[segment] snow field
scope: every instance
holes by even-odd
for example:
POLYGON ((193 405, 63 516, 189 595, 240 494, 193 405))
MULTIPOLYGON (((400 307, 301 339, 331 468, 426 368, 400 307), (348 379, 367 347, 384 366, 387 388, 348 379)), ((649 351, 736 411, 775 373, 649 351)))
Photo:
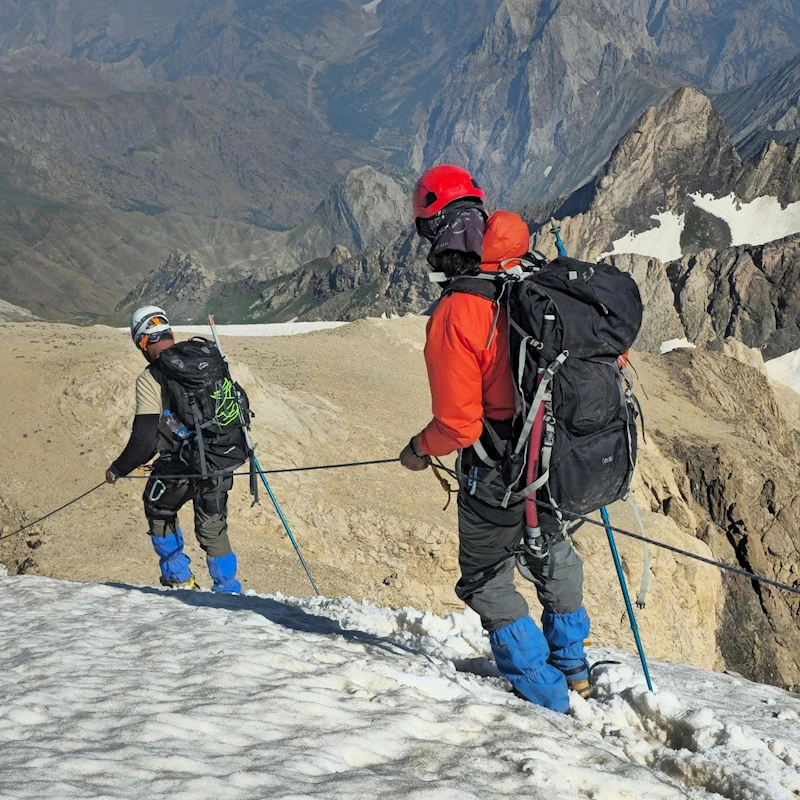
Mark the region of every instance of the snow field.
MULTIPOLYGON (((216 325, 221 337, 256 337, 300 335, 320 330, 335 328, 348 324, 344 322, 327 321, 329 322, 300 322, 278 323, 248 324, 216 325)), ((203 325, 175 325, 171 329, 178 334, 212 336, 208 324, 203 325)), ((128 327, 117 329, 130 334, 128 327)))
POLYGON ((725 221, 730 228, 733 246, 746 245, 759 245, 784 238, 800 231, 800 202, 790 204, 783 208, 776 196, 761 196, 748 203, 741 203, 732 192, 728 197, 716 198, 712 194, 701 195, 697 193, 690 196, 696 206, 725 221))
POLYGON ((767 361, 765 365, 768 376, 775 382, 783 384, 796 392, 800 393, 800 350, 795 350, 777 358, 767 361))
POLYGON ((88 798, 244 799, 249 798, 403 798, 409 800, 487 800, 509 797, 611 800, 669 798, 733 798, 737 800, 790 800, 800 791, 800 701, 780 690, 678 665, 652 664, 657 694, 646 693, 634 658, 593 647, 591 657, 623 662, 598 669, 597 700, 574 698, 571 716, 558 715, 514 698, 489 661, 489 644, 472 612, 441 617, 411 609, 391 610, 345 599, 297 599, 259 596, 219 597, 207 592, 168 592, 148 587, 85 585, 19 575, 0 579, 0 619, 5 636, 0 658, 3 677, 0 706, 0 797, 10 800, 88 798))
POLYGON ((692 343, 686 338, 677 338, 662 342, 659 351, 661 356, 678 349, 695 349, 696 345, 692 343))
MULTIPOLYGON (((741 203, 733 193, 723 198, 717 198, 710 194, 695 193, 688 196, 697 207, 724 221, 730 229, 732 246, 749 245, 757 246, 781 239, 800 232, 800 202, 790 204, 783 208, 776 196, 761 196, 748 203, 741 203)), ((630 231, 623 237, 613 242, 611 250, 601 255, 601 259, 609 255, 629 253, 656 258, 664 262, 679 260, 682 256, 680 241, 685 225, 685 215, 668 210, 651 216, 658 223, 657 227, 638 233, 630 231)))
POLYGON ((680 241, 685 225, 685 214, 678 215, 669 210, 650 217, 659 223, 658 227, 636 234, 631 230, 623 238, 613 241, 611 251, 601 254, 600 259, 610 255, 630 253, 656 258, 664 262, 681 259, 682 253, 680 241))

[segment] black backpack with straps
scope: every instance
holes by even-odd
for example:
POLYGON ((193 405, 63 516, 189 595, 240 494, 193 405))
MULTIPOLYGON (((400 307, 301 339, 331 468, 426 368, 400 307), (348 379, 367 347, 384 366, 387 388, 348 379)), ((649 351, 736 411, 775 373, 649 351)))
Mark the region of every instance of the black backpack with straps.
POLYGON ((243 464, 249 457, 244 428, 249 425, 251 414, 246 393, 238 384, 232 381, 228 366, 214 342, 201 337, 194 337, 162 351, 159 357, 149 369, 162 388, 163 405, 193 434, 187 440, 175 440, 175 452, 193 471, 202 474, 232 470, 243 464))
POLYGON ((637 455, 636 402, 630 381, 618 359, 630 349, 641 327, 643 308, 638 288, 631 276, 606 263, 591 264, 562 256, 549 263, 537 255, 523 258, 520 268, 453 279, 445 292, 469 292, 493 301, 507 313, 510 357, 516 390, 516 411, 509 438, 499 438, 488 421, 475 451, 489 468, 492 482, 506 489, 503 505, 533 496, 551 506, 565 531, 574 518, 570 514, 588 514, 627 495, 637 455), (530 482, 530 458, 536 466, 530 482))

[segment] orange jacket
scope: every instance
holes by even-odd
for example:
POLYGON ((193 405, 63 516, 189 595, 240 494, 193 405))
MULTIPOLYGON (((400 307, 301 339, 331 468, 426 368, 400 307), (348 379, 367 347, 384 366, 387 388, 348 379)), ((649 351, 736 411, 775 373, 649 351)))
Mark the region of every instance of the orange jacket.
MULTIPOLYGON (((443 456, 472 445, 481 436, 484 418, 497 421, 511 419, 515 410, 515 393, 507 340, 507 323, 504 314, 500 314, 497 329, 487 349, 487 342, 497 305, 473 294, 453 293, 443 297, 427 324, 425 356, 432 398, 433 419, 420 435, 419 445, 428 455, 443 456)), ((489 218, 484 235, 482 271, 499 270, 500 262, 520 257, 529 250, 529 232, 526 224, 518 215, 505 211, 498 211, 489 218)))

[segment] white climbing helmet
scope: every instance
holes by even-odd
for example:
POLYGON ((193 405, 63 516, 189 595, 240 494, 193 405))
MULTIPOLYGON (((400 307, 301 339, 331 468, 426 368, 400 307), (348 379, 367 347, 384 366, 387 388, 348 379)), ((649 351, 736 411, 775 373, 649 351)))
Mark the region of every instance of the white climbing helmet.
POLYGON ((165 312, 162 308, 155 306, 144 306, 134 311, 131 316, 130 329, 131 335, 135 344, 139 346, 144 336, 148 336, 165 331, 171 330, 170 324, 165 312))

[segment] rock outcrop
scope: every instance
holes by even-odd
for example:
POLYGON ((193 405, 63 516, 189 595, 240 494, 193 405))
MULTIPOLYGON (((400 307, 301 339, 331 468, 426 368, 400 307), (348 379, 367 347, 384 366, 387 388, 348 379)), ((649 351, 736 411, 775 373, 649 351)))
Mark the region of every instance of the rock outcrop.
POLYGON ((27 309, 17 306, 0 299, 0 322, 27 322, 40 321, 40 319, 34 315, 27 309))
POLYGON ((800 348, 800 324, 797 319, 800 308, 800 234, 783 240, 756 247, 748 246, 728 249, 720 252, 706 251, 670 264, 668 270, 675 294, 675 305, 689 339, 696 344, 721 346, 726 337, 733 336, 748 346, 760 349, 766 360, 800 348))
POLYGON ((681 85, 693 84, 710 94, 741 87, 797 55, 796 36, 800 15, 780 0, 746 5, 735 2, 708 3, 703 0, 650 2, 642 0, 568 0, 557 4, 503 0, 483 36, 435 97, 431 113, 421 123, 410 163, 416 169, 440 159, 461 162, 475 170, 483 185, 507 204, 520 205, 573 191, 588 180, 607 160, 618 140, 647 106, 665 99, 681 85))
POLYGON ((214 274, 203 266, 195 255, 183 253, 179 250, 174 250, 160 267, 153 271, 150 276, 123 300, 116 311, 122 312, 143 305, 158 305, 169 309, 170 318, 174 321, 190 323, 198 320, 203 321, 205 307, 200 304, 216 281, 214 274))
MULTIPOLYGON (((678 215, 686 213, 694 207, 689 195, 694 192, 723 196, 728 193, 742 165, 720 115, 706 96, 694 89, 684 87, 662 106, 649 108, 621 139, 608 162, 596 178, 565 201, 555 214, 562 222, 562 235, 570 253, 577 257, 592 260, 612 249, 612 242, 632 230, 638 232, 656 227, 651 218, 660 212, 668 211, 678 215)), ((537 248, 555 255, 552 239, 545 225, 535 239, 537 248)), ((710 241, 707 245, 718 245, 719 241, 710 241)), ((684 246, 691 244, 684 239, 684 246)))
POLYGON ((756 157, 770 139, 784 144, 800 139, 800 57, 796 57, 745 87, 722 95, 715 100, 715 105, 723 116, 741 155, 746 160, 756 157))
MULTIPOLYGON (((649 399, 644 400, 651 443, 641 449, 635 497, 649 497, 650 510, 658 510, 707 545, 716 560, 796 587, 800 586, 800 506, 796 499, 800 490, 799 433, 788 421, 783 403, 791 403, 795 419, 800 397, 778 399, 762 371, 721 354, 696 350, 679 350, 664 356, 638 356, 636 362, 649 399)), ((718 606, 717 639, 722 660, 728 668, 751 677, 797 689, 800 685, 800 601, 796 596, 736 576, 725 575, 718 606)))

